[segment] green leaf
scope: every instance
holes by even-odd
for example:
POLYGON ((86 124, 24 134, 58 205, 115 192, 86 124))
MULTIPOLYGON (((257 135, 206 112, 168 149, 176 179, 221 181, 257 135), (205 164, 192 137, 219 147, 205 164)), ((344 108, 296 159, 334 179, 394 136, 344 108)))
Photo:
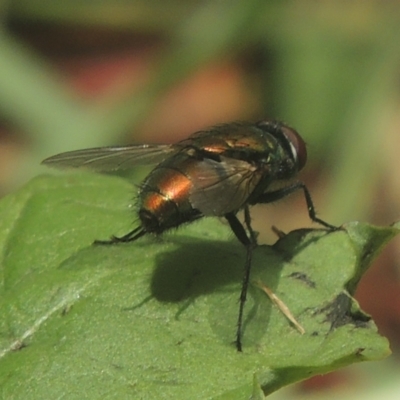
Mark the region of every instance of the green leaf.
POLYGON ((0 204, 1 295, 0 300, 0 385, 2 398, 88 398, 259 399, 287 384, 359 361, 381 359, 390 353, 387 340, 378 335, 375 325, 360 309, 351 296, 362 274, 380 250, 398 231, 398 227, 378 228, 359 223, 348 224, 343 230, 330 233, 324 230, 296 230, 281 239, 273 246, 259 246, 254 253, 252 280, 263 282, 283 300, 307 333, 301 335, 256 284, 250 286, 245 312, 243 353, 237 352, 233 344, 245 254, 226 224, 211 218, 191 224, 159 238, 145 237, 133 243, 110 246, 92 246, 93 240, 125 233, 135 226, 135 214, 128 207, 134 196, 134 185, 120 178, 88 174, 73 174, 54 177, 47 176, 36 178, 18 192, 3 199, 0 204))

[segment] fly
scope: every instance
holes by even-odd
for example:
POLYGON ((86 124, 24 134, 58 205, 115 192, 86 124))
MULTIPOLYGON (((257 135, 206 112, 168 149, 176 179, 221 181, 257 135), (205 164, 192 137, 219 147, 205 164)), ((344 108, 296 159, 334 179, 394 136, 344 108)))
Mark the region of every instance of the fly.
POLYGON ((110 240, 94 242, 100 244, 112 244, 134 241, 147 234, 161 234, 168 230, 207 216, 224 217, 237 238, 246 247, 246 257, 240 300, 235 344, 238 351, 242 351, 242 336, 243 314, 247 293, 251 268, 253 249, 257 246, 256 235, 251 226, 249 207, 256 204, 262 204, 274 202, 298 190, 303 190, 310 219, 330 230, 338 229, 318 218, 309 192, 304 183, 299 181, 285 185, 278 189, 273 189, 272 185, 279 181, 285 182, 296 176, 306 163, 307 155, 305 143, 295 130, 280 122, 267 120, 255 123, 244 122, 223 124, 193 134, 186 139, 171 145, 132 145, 120 147, 103 147, 73 151, 59 154, 43 160, 43 164, 59 168, 86 168, 100 172, 129 169, 138 165, 157 164, 141 184, 138 193, 138 210, 139 226, 121 237, 112 236, 110 240), (244 210, 244 225, 239 221, 237 214, 239 210, 244 210))

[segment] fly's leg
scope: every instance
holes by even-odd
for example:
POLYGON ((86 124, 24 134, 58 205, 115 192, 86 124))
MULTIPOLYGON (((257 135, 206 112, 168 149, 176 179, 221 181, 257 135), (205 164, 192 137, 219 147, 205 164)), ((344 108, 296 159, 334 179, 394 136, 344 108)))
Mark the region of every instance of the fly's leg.
POLYGON ((242 350, 242 335, 243 315, 244 307, 246 300, 251 269, 253 249, 257 246, 256 240, 256 236, 250 224, 250 215, 248 206, 246 206, 244 210, 245 216, 245 223, 249 232, 250 238, 247 234, 245 229, 234 213, 230 213, 225 216, 232 230, 237 238, 246 248, 246 260, 244 269, 244 273, 241 292, 239 300, 239 311, 237 323, 236 341, 235 342, 237 350, 241 352, 242 350))
POLYGON ((146 232, 142 227, 138 227, 136 228, 125 235, 121 237, 111 236, 112 237, 108 240, 95 240, 93 244, 98 245, 111 245, 120 243, 124 243, 134 241, 143 236, 146 232))
POLYGON ((250 241, 255 245, 257 245, 257 233, 252 229, 251 222, 251 218, 249 208, 250 207, 246 206, 244 208, 244 218, 245 224, 250 236, 250 241))
POLYGON ((264 193, 255 200, 252 204, 262 204, 274 202, 285 197, 298 190, 303 190, 304 196, 306 201, 308 213, 309 216, 312 221, 321 225, 333 231, 341 229, 337 227, 330 224, 317 217, 314 205, 309 191, 306 186, 303 182, 296 182, 296 183, 278 190, 264 193))

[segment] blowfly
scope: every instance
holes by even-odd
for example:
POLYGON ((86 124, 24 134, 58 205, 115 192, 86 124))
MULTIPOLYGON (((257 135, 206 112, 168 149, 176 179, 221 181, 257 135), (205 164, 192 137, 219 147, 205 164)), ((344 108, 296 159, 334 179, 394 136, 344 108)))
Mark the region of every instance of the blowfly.
POLYGON ((241 291, 235 344, 238 351, 242 351, 242 329, 243 315, 250 275, 253 250, 257 244, 256 235, 251 226, 249 206, 274 202, 298 190, 303 190, 310 219, 332 231, 337 228, 317 218, 309 191, 301 181, 290 183, 285 182, 294 177, 305 165, 307 158, 306 146, 303 140, 295 130, 280 122, 267 120, 255 123, 247 123, 243 122, 222 124, 193 134, 186 139, 171 145, 132 145, 120 147, 104 147, 80 150, 63 153, 44 159, 43 164, 59 168, 80 168, 85 167, 98 172, 129 169, 138 165, 156 164, 154 169, 149 173, 140 186, 138 193, 138 211, 139 226, 122 237, 112 236, 110 240, 95 242, 102 244, 114 244, 134 241, 147 234, 160 234, 168 230, 207 216, 224 217, 237 238, 246 247, 246 258, 241 291), (240 210, 244 210, 244 224, 236 217, 240 210), (279 181, 283 182, 278 189, 274 188, 279 181))

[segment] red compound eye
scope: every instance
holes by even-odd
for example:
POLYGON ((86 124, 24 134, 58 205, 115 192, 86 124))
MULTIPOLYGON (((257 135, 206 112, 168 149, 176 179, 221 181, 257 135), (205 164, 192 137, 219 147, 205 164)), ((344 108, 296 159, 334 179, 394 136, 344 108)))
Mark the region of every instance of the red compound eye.
POLYGON ((307 159, 307 152, 305 143, 296 130, 286 126, 281 126, 282 133, 283 133, 287 139, 292 149, 292 153, 294 158, 297 162, 298 170, 301 170, 305 166, 307 159))

